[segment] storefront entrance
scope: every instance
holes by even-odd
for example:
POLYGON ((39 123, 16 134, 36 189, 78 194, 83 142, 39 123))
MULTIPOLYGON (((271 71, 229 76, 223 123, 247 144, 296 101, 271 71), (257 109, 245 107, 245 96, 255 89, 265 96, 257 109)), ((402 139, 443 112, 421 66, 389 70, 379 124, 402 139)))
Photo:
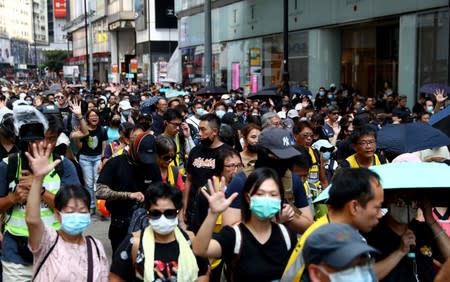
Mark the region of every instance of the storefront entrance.
POLYGON ((393 84, 393 89, 397 89, 399 47, 399 26, 398 19, 390 21, 375 22, 360 24, 347 27, 342 29, 342 33, 341 42, 342 46, 341 65, 341 81, 358 90, 365 96, 370 97, 379 96, 382 91, 384 81, 389 81, 393 84))

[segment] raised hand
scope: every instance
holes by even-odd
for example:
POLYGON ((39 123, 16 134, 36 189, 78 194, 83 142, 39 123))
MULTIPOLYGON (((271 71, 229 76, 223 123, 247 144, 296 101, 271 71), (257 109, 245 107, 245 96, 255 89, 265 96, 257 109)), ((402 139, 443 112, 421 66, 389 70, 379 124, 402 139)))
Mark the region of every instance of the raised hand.
POLYGON ((216 185, 210 178, 208 181, 208 186, 209 194, 205 188, 202 188, 201 191, 204 196, 208 200, 211 212, 216 214, 221 213, 227 209, 238 195, 238 193, 233 193, 230 197, 226 198, 224 192, 226 182, 224 177, 222 177, 220 183, 216 185))
POLYGON ((190 130, 189 126, 186 122, 182 122, 181 124, 181 128, 184 136, 187 137, 191 136, 190 135, 190 130))
POLYGON ((69 99, 69 104, 71 111, 75 114, 77 118, 81 118, 82 114, 81 107, 81 101, 75 101, 77 100, 71 101, 69 99))
POLYGON ((52 150, 51 145, 44 146, 43 141, 38 143, 32 143, 32 154, 25 152, 26 157, 27 156, 29 163, 31 169, 34 177, 43 177, 49 173, 53 168, 61 162, 61 160, 56 160, 49 164, 49 157, 52 150))
POLYGON ((449 96, 445 96, 445 90, 443 89, 437 89, 436 91, 435 89, 434 95, 436 99, 436 102, 441 103, 443 103, 448 97, 449 96))

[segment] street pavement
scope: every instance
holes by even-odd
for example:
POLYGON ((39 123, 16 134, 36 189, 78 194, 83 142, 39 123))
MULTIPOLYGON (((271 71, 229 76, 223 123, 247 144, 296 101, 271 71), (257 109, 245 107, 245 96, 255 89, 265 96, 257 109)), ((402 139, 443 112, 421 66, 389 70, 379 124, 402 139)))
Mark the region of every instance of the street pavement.
POLYGON ((110 222, 110 218, 104 218, 102 219, 98 214, 91 216, 91 223, 88 228, 88 229, 85 233, 85 235, 90 235, 97 239, 101 241, 105 250, 105 252, 110 262, 111 262, 112 255, 112 251, 110 242, 108 238, 108 230, 110 222))

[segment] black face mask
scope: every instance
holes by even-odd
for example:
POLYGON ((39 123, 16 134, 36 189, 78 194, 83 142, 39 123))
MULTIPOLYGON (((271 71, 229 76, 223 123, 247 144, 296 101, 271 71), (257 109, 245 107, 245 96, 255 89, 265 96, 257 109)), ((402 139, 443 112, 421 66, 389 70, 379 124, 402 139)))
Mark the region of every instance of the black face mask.
POLYGON ((111 121, 111 125, 114 126, 118 127, 120 125, 121 121, 120 119, 114 119, 111 121))
POLYGON ((250 145, 252 144, 248 144, 247 147, 248 151, 252 153, 256 153, 257 151, 257 146, 256 144, 250 145))
POLYGON ((210 147, 212 145, 213 141, 214 140, 212 140, 208 137, 209 138, 201 139, 200 138, 200 142, 203 146, 207 147, 210 147))

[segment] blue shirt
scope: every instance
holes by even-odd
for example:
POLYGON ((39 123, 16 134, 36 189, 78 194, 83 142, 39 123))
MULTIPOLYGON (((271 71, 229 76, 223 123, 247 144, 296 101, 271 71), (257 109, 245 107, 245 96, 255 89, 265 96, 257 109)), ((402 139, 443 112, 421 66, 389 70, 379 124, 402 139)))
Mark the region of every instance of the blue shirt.
MULTIPOLYGON (((244 172, 241 172, 235 175, 230 183, 227 187, 225 194, 227 198, 228 197, 237 191, 238 195, 229 207, 240 209, 241 208, 242 194, 247 177, 244 172)), ((309 206, 308 200, 306 196, 304 187, 302 182, 299 176, 293 173, 292 174, 292 178, 294 197, 294 203, 297 208, 301 208, 309 206)))

